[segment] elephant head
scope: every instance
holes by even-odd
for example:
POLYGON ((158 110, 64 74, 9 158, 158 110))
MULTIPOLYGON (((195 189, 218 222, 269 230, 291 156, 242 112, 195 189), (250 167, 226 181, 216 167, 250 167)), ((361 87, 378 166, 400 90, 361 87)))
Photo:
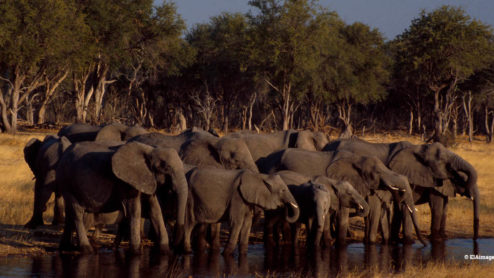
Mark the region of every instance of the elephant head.
POLYGON ((477 184, 477 173, 472 165, 456 154, 448 150, 441 143, 433 143, 405 148, 392 157, 391 157, 388 165, 392 170, 404 175, 407 177, 411 184, 422 187, 428 188, 432 188, 447 197, 453 196, 457 193, 473 200, 474 228, 474 239, 478 238, 479 220, 479 192, 477 184))
MULTIPOLYGON (((331 195, 329 191, 326 186, 327 185, 317 183, 313 181, 310 182, 311 194, 314 199, 314 204, 316 205, 315 210, 316 214, 317 222, 319 226, 323 226, 325 222, 325 219, 328 214, 331 207, 331 195)), ((316 243, 318 243, 320 239, 316 239, 316 243)), ((320 237, 320 235, 317 236, 320 237)))
POLYGON ((349 182, 345 181, 340 181, 323 176, 317 176, 312 179, 312 183, 323 184, 334 192, 334 196, 332 196, 331 205, 332 209, 336 211, 339 210, 339 207, 354 208, 356 209, 359 216, 366 217, 369 212, 369 206, 365 200, 355 189, 349 182))
POLYGON ((248 148, 243 139, 237 138, 223 138, 219 139, 215 137, 204 137, 204 138, 188 141, 182 148, 180 153, 183 160, 186 163, 199 166, 211 166, 219 168, 232 169, 248 169, 258 173, 259 171, 254 161, 248 148))
POLYGON ((131 138, 139 135, 149 133, 141 127, 137 126, 129 127, 125 125, 118 123, 113 123, 102 128, 98 131, 96 137, 94 141, 125 141, 131 138))
POLYGON ((313 151, 321 151, 329 142, 328 138, 327 137, 324 133, 320 132, 314 132, 306 130, 302 131, 299 131, 298 134, 294 147, 313 151))
POLYGON ((395 172, 386 167, 377 157, 371 157, 355 155, 345 155, 331 163, 327 169, 327 175, 334 178, 349 181, 362 196, 368 196, 374 191, 380 189, 385 189, 390 191, 395 197, 395 201, 404 202, 411 216, 419 240, 425 245, 420 233, 416 217, 416 211, 412 191, 409 183, 406 177, 395 172), (403 197, 400 196, 400 191, 403 195, 403 197))
POLYGON ((52 193, 54 193, 57 189, 56 182, 56 175, 55 170, 59 160, 64 151, 71 145, 70 141, 65 137, 61 137, 50 135, 45 137, 43 141, 34 138, 29 141, 24 148, 24 157, 26 162, 29 166, 33 173, 35 178, 34 199, 33 215, 29 222, 25 226, 28 228, 34 228, 39 225, 44 225, 42 215, 46 209, 46 205, 52 193))
POLYGON ((116 177, 129 184, 143 193, 151 195, 155 193, 158 186, 169 186, 177 197, 177 227, 179 232, 177 232, 178 237, 174 239, 177 244, 183 235, 183 227, 185 220, 185 211, 188 194, 188 188, 183 163, 175 150, 170 148, 156 148, 137 142, 132 142, 124 145, 119 148, 112 157, 112 170, 116 177))
POLYGON ((240 194, 247 203, 253 204, 267 210, 273 210, 284 206, 287 208, 285 218, 289 223, 293 223, 297 221, 300 211, 297 203, 284 181, 283 181, 279 175, 272 175, 258 174, 249 170, 244 170, 238 178, 239 185, 238 186, 240 194), (291 216, 288 210, 289 207, 292 211, 291 216))

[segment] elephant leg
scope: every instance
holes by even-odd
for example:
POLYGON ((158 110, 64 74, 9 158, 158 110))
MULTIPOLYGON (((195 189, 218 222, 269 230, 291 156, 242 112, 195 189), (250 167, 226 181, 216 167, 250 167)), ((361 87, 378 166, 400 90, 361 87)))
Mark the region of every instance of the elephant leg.
POLYGON ((75 228, 74 223, 74 215, 73 210, 71 205, 66 205, 65 208, 65 212, 66 216, 64 222, 64 228, 62 236, 60 243, 60 250, 64 251, 68 251, 72 250, 73 247, 72 242, 73 233, 75 228))
POLYGON ((273 216, 267 213, 265 215, 264 229, 263 234, 264 243, 267 245, 273 246, 275 242, 274 239, 274 232, 277 219, 273 216))
POLYGON ((296 222, 296 223, 291 224, 292 236, 293 236, 292 241, 292 246, 293 248, 297 248, 299 243, 300 229, 300 223, 296 222))
POLYGON ((439 195, 439 194, 434 193, 430 193, 429 206, 430 204, 431 214, 431 240, 436 241, 441 241, 442 239, 440 233, 441 225, 444 215, 444 197, 439 195))
POLYGON ((208 243, 206 239, 208 230, 212 224, 200 224, 195 227, 195 228, 193 232, 194 233, 195 243, 195 248, 198 250, 203 250, 207 248, 208 247, 208 243))
POLYGON ((316 222, 315 233, 313 243, 315 248, 318 249, 321 247, 321 243, 322 235, 324 231, 325 225, 325 223, 319 223, 317 220, 316 222))
POLYGON ((230 223, 230 233, 229 238, 227 244, 224 249, 223 254, 226 255, 231 255, 233 252, 238 241, 238 240, 242 225, 242 223, 238 223, 238 221, 231 221, 234 223, 230 223))
POLYGON ((192 253, 191 238, 192 233, 194 226, 194 224, 190 223, 186 223, 186 225, 184 225, 184 252, 187 253, 192 253))
POLYGON ((221 247, 220 239, 221 229, 221 224, 220 222, 218 223, 210 224, 211 242, 211 249, 214 250, 219 250, 221 247))
POLYGON ((129 214, 130 218, 129 220, 130 224, 130 251, 134 254, 141 254, 141 228, 140 230, 141 224, 141 209, 140 192, 138 196, 127 200, 127 210, 129 214))
POLYGON ((440 235, 443 239, 447 239, 447 236, 445 231, 447 214, 448 202, 448 197, 446 197, 444 198, 443 215, 441 220, 440 231, 440 235))
POLYGON ((78 204, 75 200, 71 200, 73 201, 71 202, 73 211, 74 221, 76 231, 79 241, 79 247, 81 252, 84 253, 88 254, 93 252, 93 249, 91 245, 87 236, 87 231, 85 226, 84 225, 84 208, 78 204))
POLYGON ((158 242, 161 253, 166 254, 170 252, 168 235, 165 227, 163 217, 159 203, 156 195, 151 195, 148 200, 150 211, 150 219, 153 226, 155 232, 157 233, 159 242, 158 242))
POLYGON ((52 220, 52 225, 59 225, 63 223, 64 219, 63 211, 64 209, 64 205, 63 198, 61 193, 56 191, 55 194, 54 213, 53 222, 52 220))
POLYGON ((390 236, 390 210, 387 208, 382 208, 381 213, 380 224, 382 235, 382 243, 384 244, 388 244, 390 236))
POLYGON ((243 222, 240 232, 239 253, 240 254, 247 254, 249 238, 252 224, 253 214, 249 212, 246 216, 243 222))
MULTIPOLYGON (((402 225, 406 220, 402 217, 404 217, 402 212, 399 206, 396 202, 393 202, 393 213, 391 218, 391 222, 390 241, 393 243, 398 243, 399 241, 399 236, 402 225)), ((410 222, 411 222, 411 218, 410 217, 410 222)), ((410 224, 409 226, 411 227, 411 223, 410 224)), ((404 230, 404 234, 405 236, 405 232, 404 230)))
POLYGON ((349 225, 349 208, 340 208, 337 215, 337 243, 343 246, 346 242, 346 238, 349 225))
POLYGON ((369 214, 366 218, 368 219, 365 222, 368 227, 364 228, 366 229, 365 242, 373 244, 376 243, 377 239, 377 234, 379 227, 379 223, 381 216, 381 201, 376 197, 378 196, 369 196, 367 199, 369 206, 370 209, 369 214))
POLYGON ((227 244, 224 249, 223 254, 226 255, 231 255, 233 252, 238 241, 240 232, 244 223, 246 217, 251 217, 250 224, 252 220, 252 215, 249 210, 247 206, 238 204, 240 205, 230 207, 229 218, 230 231, 229 238, 227 244))
POLYGON ((330 247, 331 245, 332 238, 331 233, 331 217, 329 214, 325 219, 324 227, 323 232, 323 238, 324 246, 326 247, 330 247))

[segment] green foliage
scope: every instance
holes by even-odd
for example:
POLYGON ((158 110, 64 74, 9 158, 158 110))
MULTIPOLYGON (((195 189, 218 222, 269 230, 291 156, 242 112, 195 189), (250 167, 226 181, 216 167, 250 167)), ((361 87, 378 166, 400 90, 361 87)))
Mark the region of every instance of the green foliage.
POLYGON ((444 6, 429 13, 422 11, 419 17, 413 20, 411 26, 394 41, 395 50, 396 69, 403 78, 412 80, 416 84, 422 84, 429 87, 447 86, 455 77, 461 81, 465 79, 477 70, 487 66, 493 58, 493 39, 490 27, 476 20, 471 19, 462 9, 448 6, 444 6))

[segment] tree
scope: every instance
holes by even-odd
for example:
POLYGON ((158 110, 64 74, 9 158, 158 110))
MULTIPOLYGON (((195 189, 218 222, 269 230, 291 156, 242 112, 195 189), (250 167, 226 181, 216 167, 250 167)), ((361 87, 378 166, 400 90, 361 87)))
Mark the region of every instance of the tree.
POLYGON ((3 129, 14 133, 17 128, 17 118, 20 105, 27 99, 33 91, 45 84, 45 77, 50 73, 54 60, 64 55, 69 49, 75 35, 79 30, 80 16, 75 10, 74 3, 70 1, 54 0, 28 0, 12 1, 3 1, 0 7, 0 52, 0 77, 2 84, 0 95, 0 101, 3 129))
POLYGON ((433 94, 434 111, 434 136, 437 141, 448 129, 451 113, 458 98, 457 86, 476 71, 486 67, 493 58, 492 32, 488 26, 477 20, 472 19, 460 8, 443 6, 427 14, 424 10, 418 18, 414 19, 410 27, 402 34, 398 36, 395 42, 395 51, 396 69, 403 78, 407 78, 419 89, 427 88, 427 92, 421 92, 426 96, 429 91, 433 94))
POLYGON ((335 25, 338 38, 333 39, 333 45, 324 57, 323 61, 317 71, 320 86, 319 90, 319 94, 323 95, 327 103, 334 103, 337 109, 339 120, 343 123, 342 137, 347 137, 351 136, 353 132, 351 116, 352 116, 352 107, 357 104, 365 105, 382 99, 385 95, 385 84, 388 80, 389 76, 389 60, 385 54, 383 47, 384 44, 382 35, 375 29, 371 29, 366 25, 358 22, 350 25, 336 24, 335 25))
POLYGON ((259 13, 249 15, 253 27, 252 38, 253 42, 251 58, 258 66, 259 78, 267 83, 278 96, 282 119, 282 126, 284 130, 288 129, 298 105, 296 98, 302 99, 307 89, 300 85, 306 83, 307 72, 313 72, 318 65, 320 56, 318 49, 319 45, 319 30, 324 27, 317 18, 320 14, 328 12, 316 6, 315 1, 301 0, 288 0, 284 1, 272 0, 255 0, 248 3, 254 7, 259 9, 259 13))
POLYGON ((206 94, 210 94, 216 98, 220 105, 223 124, 223 130, 226 135, 228 131, 231 113, 235 108, 235 104, 248 102, 255 90, 255 82, 253 78, 253 69, 250 64, 248 53, 249 45, 249 26, 245 16, 238 13, 234 14, 224 13, 219 16, 211 18, 210 23, 197 25, 187 36, 187 40, 197 53, 195 62, 191 68, 195 82, 200 89, 206 94))

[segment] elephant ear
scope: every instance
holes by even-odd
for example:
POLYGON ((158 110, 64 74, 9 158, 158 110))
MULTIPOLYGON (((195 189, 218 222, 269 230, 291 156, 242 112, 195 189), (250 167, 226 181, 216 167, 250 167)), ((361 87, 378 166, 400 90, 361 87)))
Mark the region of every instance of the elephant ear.
POLYGON ((39 139, 35 138, 31 138, 24 148, 24 156, 25 160, 29 166, 33 173, 36 173, 35 166, 38 153, 42 145, 42 143, 39 139))
POLYGON ((67 137, 63 136, 60 139, 61 147, 60 151, 62 151, 59 153, 62 153, 72 144, 70 140, 67 137))
POLYGON ((360 172, 351 159, 339 159, 330 164, 326 170, 326 173, 328 177, 338 180, 342 180, 347 181, 352 184, 357 191, 363 196, 370 194, 370 187, 368 183, 362 176, 360 172))
POLYGON ((132 142, 124 145, 119 148, 112 157, 112 170, 116 177, 130 185, 141 192, 151 195, 155 193, 157 186, 156 180, 147 163, 147 158, 154 148, 144 144, 136 142, 132 142))
POLYGON ((297 148, 313 151, 316 151, 316 144, 315 139, 312 132, 310 131, 305 130, 303 131, 299 131, 298 134, 295 146, 297 148))
POLYGON ((264 209, 271 210, 275 209, 278 207, 272 199, 272 193, 271 191, 274 186, 269 178, 267 179, 262 178, 261 175, 255 173, 249 170, 245 170, 238 178, 239 186, 239 190, 242 197, 246 202, 259 206, 264 209))
POLYGON ((205 140, 192 140, 184 145, 180 152, 180 156, 185 163, 197 166, 209 166, 217 168, 223 168, 221 164, 220 158, 218 153, 215 147, 209 142, 205 140))
POLYGON ((442 186, 435 186, 434 189, 436 191, 442 195, 448 197, 455 197, 456 193, 456 189, 451 180, 447 179, 443 180, 442 181, 442 186))
POLYGON ((128 127, 122 124, 114 123, 116 124, 111 124, 104 127, 99 130, 94 141, 98 142, 101 141, 123 141, 123 137, 126 129, 128 127))
POLYGON ((433 186, 434 182, 432 172, 422 161, 420 155, 412 148, 406 148, 397 153, 394 157, 392 157, 388 165, 390 169, 399 174, 406 176, 408 179, 410 184, 425 187, 429 187, 433 186))

